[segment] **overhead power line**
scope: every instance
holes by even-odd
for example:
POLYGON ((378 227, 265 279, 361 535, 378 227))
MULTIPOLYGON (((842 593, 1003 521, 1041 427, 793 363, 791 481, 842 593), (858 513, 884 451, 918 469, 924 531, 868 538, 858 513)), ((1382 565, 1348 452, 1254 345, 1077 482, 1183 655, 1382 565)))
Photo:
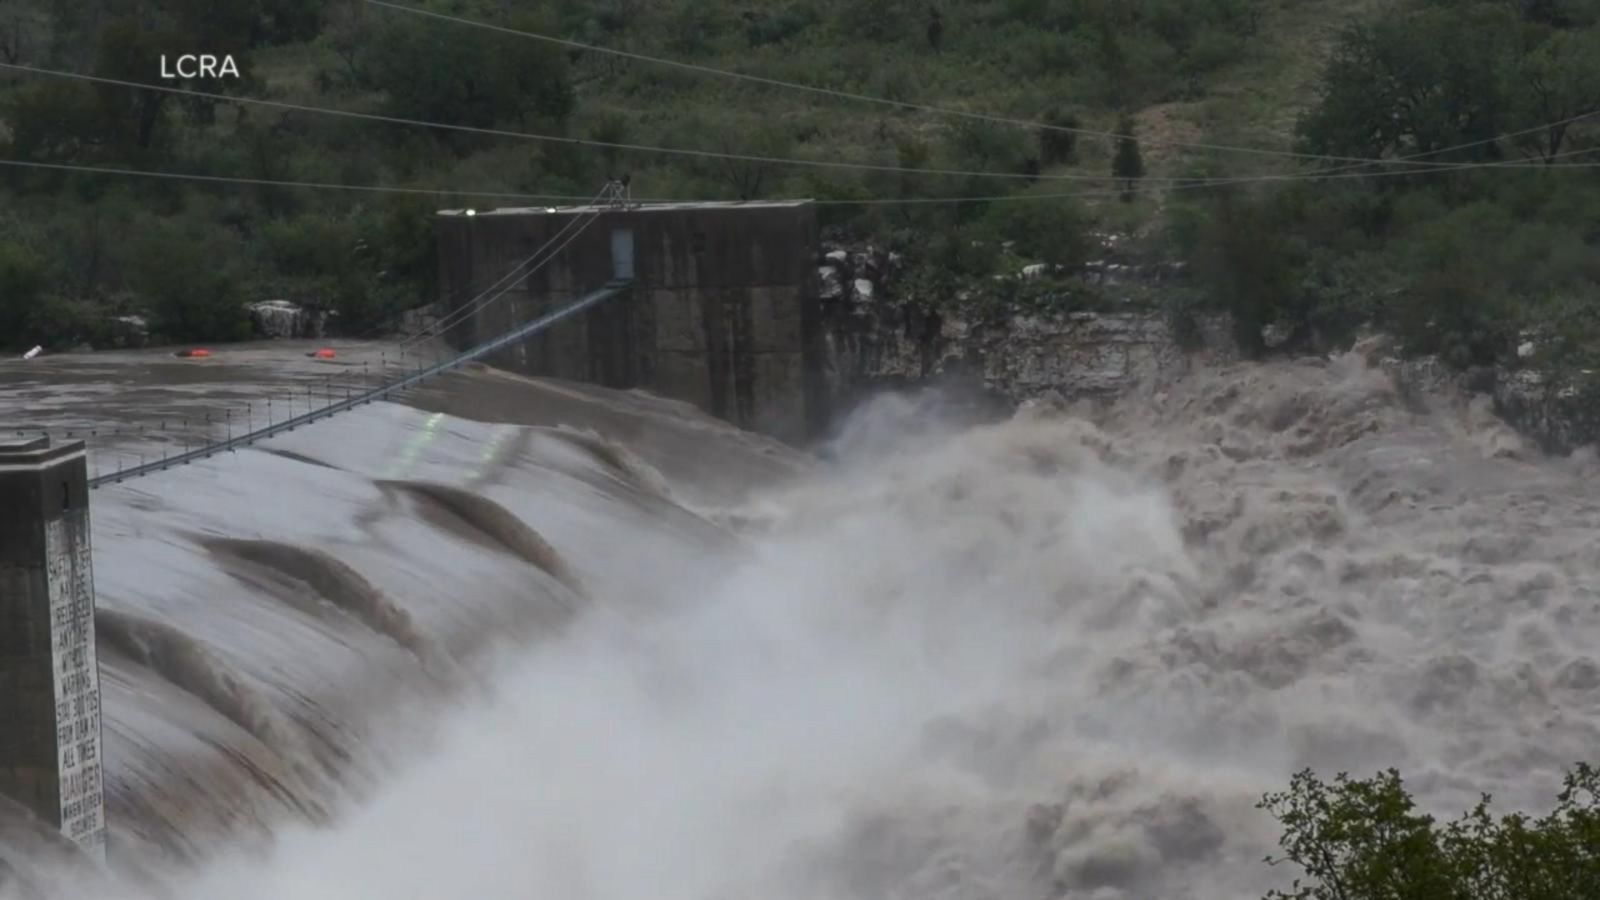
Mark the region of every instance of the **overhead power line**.
MULTIPOLYGON (((321 189, 346 191, 524 200, 552 200, 594 202, 583 195, 471 191, 446 188, 412 188, 278 180, 118 168, 9 159, 0 159, 0 166, 105 175, 298 189, 321 189)), ((1267 182, 1324 181, 1418 175, 1465 169, 1515 169, 1535 171, 1600 168, 1600 163, 1547 164, 1527 162, 1491 162, 1415 170, 1394 170, 1379 172, 1332 171, 1210 179, 1193 179, 1170 185, 1158 185, 1162 190, 1179 191, 1267 182)), ((1116 197, 1124 192, 1118 188, 1101 190, 936 197, 882 197, 815 200, 819 205, 854 206, 1034 201, 1076 198, 1116 197)), ((632 201, 645 206, 679 203, 730 202, 699 198, 651 198, 632 201)), ((1550 158, 1555 159, 1600 152, 1600 148, 1566 151, 1550 158)), ((1132 189, 1137 193, 1150 192, 1150 186, 1135 181, 1132 189)))
POLYGON ((503 199, 588 201, 586 196, 566 194, 538 194, 351 184, 281 180, 188 173, 179 173, 21 160, 0 159, 0 166, 98 174, 133 176, 147 178, 250 185, 270 187, 385 193, 442 197, 465 197, 503 199))
POLYGON ((1420 159, 1573 123, 1597 114, 1586 113, 1558 122, 1485 140, 1409 156, 1382 158, 1363 158, 1152 138, 969 111, 948 107, 917 103, 793 82, 607 47, 556 36, 491 24, 384 0, 364 0, 370 5, 465 26, 697 73, 834 98, 886 106, 905 111, 914 111, 1038 130, 1114 139, 1136 139, 1146 146, 1162 146, 1313 161, 1354 163, 1361 165, 1418 165, 1469 166, 1473 163, 1422 163, 1420 159))
MULTIPOLYGON (((1271 174, 1214 179, 1195 179, 1188 183, 1158 186, 1163 191, 1178 191, 1280 182, 1317 182, 1394 177, 1415 177, 1420 175, 1490 169, 1511 169, 1527 171, 1550 171, 1570 169, 1590 170, 1600 167, 1600 162, 1553 164, 1538 162, 1513 161, 1471 163, 1412 170, 1389 170, 1377 172, 1350 171, 1344 168, 1319 172, 1271 174)), ((1086 191, 955 197, 869 198, 813 201, 821 205, 887 205, 968 202, 994 202, 1017 200, 1079 199, 1117 197, 1126 191, 1101 189, 1086 191)), ((1557 159, 1600 152, 1600 147, 1560 152, 1549 159, 1557 159)), ((1135 180, 1134 192, 1143 192, 1135 180)))
MULTIPOLYGON (((774 157, 621 143, 458 125, 202 91, 29 66, 23 64, 0 62, 0 68, 68 79, 210 99, 222 102, 250 105, 409 126, 511 138, 673 155, 787 165, 959 177, 986 177, 1031 181, 1078 181, 1115 182, 1121 180, 1113 176, 1014 173, 914 168, 839 161, 774 157)), ((1269 176, 1245 176, 1241 179, 1199 179, 1175 177, 1142 177, 1141 184, 1171 184, 1191 187, 1199 183, 1228 184, 1251 180, 1278 180, 1316 177, 1316 172, 1269 176)), ((1388 173, 1354 173, 1360 178, 1374 175, 1488 167, 1516 167, 1520 164, 1450 163, 1425 163, 1419 169, 1388 173)), ((1554 123, 1461 146, 1472 146, 1560 125, 1554 123)), ((1325 174, 1341 174, 1360 166, 1346 166, 1325 174)), ((580 199, 575 197, 555 198, 547 199, 580 199)), ((1529 166, 1545 167, 1541 162, 1529 166)))
MULTIPOLYGON (((1446 168, 1477 168, 1486 165, 1482 163, 1421 163, 1425 158, 1493 144, 1572 125, 1580 121, 1598 116, 1600 112, 1586 112, 1559 120, 1511 132, 1497 134, 1490 137, 1444 147, 1438 149, 1413 153, 1391 158, 1395 161, 1410 162, 1446 168)), ((1323 174, 1339 173, 1361 169, 1366 164, 1358 162, 1352 164, 1321 170, 1323 174)), ((1581 150, 1554 154, 1547 159, 1555 159, 1591 151, 1581 150)), ((1532 165, 1543 165, 1546 163, 1524 159, 1532 165)))
MULTIPOLYGON (((36 74, 207 99, 228 103, 250 105, 393 124, 499 137, 638 152, 769 164, 952 177, 1106 182, 1115 180, 1111 175, 1049 174, 918 168, 831 160, 816 160, 681 148, 671 148, 451 124, 386 115, 328 108, 252 97, 238 96, 30 66, 16 63, 0 62, 0 68, 36 74)), ((1147 178, 1146 181, 1180 181, 1172 178, 1147 178)))

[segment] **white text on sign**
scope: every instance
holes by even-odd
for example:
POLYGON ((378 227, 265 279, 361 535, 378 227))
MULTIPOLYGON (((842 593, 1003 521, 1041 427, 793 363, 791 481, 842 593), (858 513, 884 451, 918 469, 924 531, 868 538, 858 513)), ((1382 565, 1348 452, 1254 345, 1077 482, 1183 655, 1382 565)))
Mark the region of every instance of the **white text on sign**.
POLYGON ((230 55, 198 54, 184 54, 171 59, 163 53, 160 58, 161 77, 168 80, 206 78, 213 79, 227 77, 238 78, 240 73, 234 58, 230 55))

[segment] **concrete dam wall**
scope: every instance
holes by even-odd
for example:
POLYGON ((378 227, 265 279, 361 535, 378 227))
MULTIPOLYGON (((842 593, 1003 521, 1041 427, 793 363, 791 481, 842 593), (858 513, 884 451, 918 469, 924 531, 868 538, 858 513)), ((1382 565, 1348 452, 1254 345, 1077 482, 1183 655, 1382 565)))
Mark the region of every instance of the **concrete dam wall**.
POLYGON ((517 282, 498 300, 464 316, 445 336, 453 346, 464 348, 562 305, 624 273, 634 280, 630 292, 488 359, 491 365, 514 372, 648 392, 687 403, 738 426, 797 443, 818 434, 830 418, 819 375, 822 345, 814 261, 818 242, 815 208, 808 200, 791 202, 674 204, 639 207, 518 208, 476 212, 443 210, 438 217, 442 296, 448 313, 462 310, 544 246, 551 261, 517 282))

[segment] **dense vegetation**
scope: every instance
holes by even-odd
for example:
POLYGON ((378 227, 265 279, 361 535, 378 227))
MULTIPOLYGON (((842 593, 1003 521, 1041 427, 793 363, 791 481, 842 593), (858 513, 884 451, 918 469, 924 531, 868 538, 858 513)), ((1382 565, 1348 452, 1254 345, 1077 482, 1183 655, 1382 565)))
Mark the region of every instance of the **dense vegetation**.
MULTIPOLYGON (((353 0, 8 0, 0 9, 0 61, 156 84, 161 53, 231 52, 244 70, 239 81, 188 83, 197 89, 462 125, 625 143, 1042 177, 999 179, 738 162, 494 137, 341 118, 0 70, 0 156, 12 160, 281 180, 590 197, 609 174, 631 172, 635 196, 650 198, 814 197, 831 201, 1027 194, 1011 201, 823 207, 828 223, 899 245, 916 266, 912 284, 933 303, 1034 260, 1073 266, 1095 251, 1094 231, 1131 231, 1139 254, 1189 260, 1195 279, 1160 299, 1185 312, 1212 304, 1232 311, 1246 346, 1259 351, 1263 324, 1280 324, 1293 348, 1339 342, 1367 321, 1393 329, 1413 351, 1437 352, 1462 365, 1508 359, 1529 327, 1560 333, 1540 347, 1584 363, 1596 326, 1600 179, 1583 164, 1600 131, 1574 118, 1600 108, 1600 0, 1026 0, 738 3, 733 0, 560 0, 528 6, 488 0, 416 0, 452 15, 775 78, 1139 138, 1122 140, 945 117, 764 87, 412 16, 353 0), (1347 160, 1422 155, 1430 163, 1504 163, 1502 168, 1409 172, 1347 160), (1160 179, 1312 174, 1325 168, 1336 178, 1172 187, 1160 179), (1298 151, 1300 158, 1183 148, 1183 142, 1298 151), (1063 174, 1096 176, 1095 183, 1049 180, 1063 174)), ((8 167, 0 177, 0 344, 98 340, 110 315, 142 313, 167 337, 223 339, 245 333, 241 302, 280 297, 338 309, 348 327, 366 327, 434 293, 429 211, 440 205, 489 205, 491 200, 214 184, 8 167)))
MULTIPOLYGON (((1506 3, 1412 0, 1345 28, 1332 50, 1316 101, 1298 120, 1297 137, 1300 151, 1344 157, 1403 157, 1433 162, 1497 164, 1503 167, 1411 174, 1391 169, 1380 177, 1311 181, 1233 196, 1223 194, 1177 209, 1170 232, 1199 266, 1204 283, 1237 314, 1242 339, 1255 340, 1265 319, 1292 326, 1299 341, 1336 339, 1361 322, 1378 320, 1417 352, 1436 352, 1458 365, 1505 362, 1527 329, 1545 334, 1544 346, 1569 362, 1587 364, 1600 316, 1594 248, 1599 235, 1588 212, 1600 198, 1594 175, 1585 167, 1557 170, 1562 164, 1592 164, 1597 132, 1577 118, 1600 110, 1600 4, 1541 0, 1506 3)), ((1347 175, 1370 171, 1333 164, 1347 175)))
POLYGON ((1469 812, 1446 824, 1418 811, 1395 770, 1362 780, 1340 775, 1330 785, 1309 772, 1298 774, 1287 791, 1267 795, 1260 805, 1283 825, 1282 857, 1267 859, 1273 865, 1286 864, 1300 870, 1289 891, 1274 890, 1266 900, 1578 900, 1600 896, 1600 772, 1582 764, 1569 773, 1553 811, 1539 818, 1520 813, 1493 815, 1486 796, 1469 812))

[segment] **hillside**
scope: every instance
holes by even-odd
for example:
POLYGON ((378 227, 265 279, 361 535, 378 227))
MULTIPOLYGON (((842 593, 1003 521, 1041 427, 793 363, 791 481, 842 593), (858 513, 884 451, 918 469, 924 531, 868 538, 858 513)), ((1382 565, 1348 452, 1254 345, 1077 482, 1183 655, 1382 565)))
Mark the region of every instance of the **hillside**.
MULTIPOLYGON (((1093 132, 1135 133, 1120 155, 1135 177, 1112 182, 1118 146, 1107 136, 1034 129, 831 97, 573 48, 355 0, 230 0, 9 0, 0 19, 0 62, 158 85, 161 54, 231 53, 244 71, 240 80, 180 82, 189 89, 475 128, 717 153, 1010 176, 939 175, 695 157, 430 129, 0 69, 0 156, 7 160, 281 181, 591 197, 608 175, 627 171, 639 199, 712 199, 806 196, 823 200, 825 221, 904 249, 921 269, 920 295, 938 303, 966 283, 1036 260, 1076 266, 1099 230, 1137 233, 1136 251, 1192 262, 1193 284, 1158 300, 1180 311, 1211 303, 1230 309, 1253 347, 1264 323, 1285 324, 1299 345, 1342 341, 1356 325, 1378 320, 1464 365, 1507 355, 1524 327, 1559 314, 1566 334, 1586 334, 1594 317, 1593 231, 1581 212, 1597 183, 1587 168, 1552 171, 1541 163, 1582 164, 1593 139, 1581 122, 1540 127, 1600 108, 1593 0, 987 0, 976 2, 797 0, 779 5, 685 0, 565 0, 525 7, 480 0, 414 4, 451 17, 764 78, 1093 132), (1308 182, 1317 161, 1287 153, 1364 159, 1427 154, 1429 163, 1514 163, 1511 168, 1393 177, 1375 167, 1308 182), (1225 187, 1163 182, 1163 178, 1283 178, 1225 187), (1012 195, 1028 198, 952 204, 883 201, 1012 195)), ((429 211, 447 202, 493 205, 518 201, 193 182, 15 167, 4 173, 5 212, 0 214, 0 344, 104 342, 107 315, 143 313, 165 338, 221 340, 247 333, 241 302, 282 297, 338 310, 350 330, 372 329, 435 292, 429 211)))

